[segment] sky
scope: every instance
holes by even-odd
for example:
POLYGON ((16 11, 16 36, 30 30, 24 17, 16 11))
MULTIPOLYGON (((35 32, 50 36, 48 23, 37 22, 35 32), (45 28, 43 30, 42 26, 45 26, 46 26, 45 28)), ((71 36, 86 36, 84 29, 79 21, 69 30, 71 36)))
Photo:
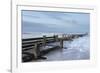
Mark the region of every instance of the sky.
POLYGON ((62 12, 46 11, 42 11, 26 10, 22 10, 21 13, 21 17, 22 29, 22 33, 31 33, 38 32, 53 33, 84 33, 89 32, 90 28, 90 14, 88 13, 70 12, 62 12))

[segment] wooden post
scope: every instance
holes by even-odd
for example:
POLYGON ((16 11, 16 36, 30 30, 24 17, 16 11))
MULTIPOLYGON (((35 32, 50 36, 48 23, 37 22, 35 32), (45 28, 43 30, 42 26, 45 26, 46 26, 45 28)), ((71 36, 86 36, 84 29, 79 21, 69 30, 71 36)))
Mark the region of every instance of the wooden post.
POLYGON ((47 45, 46 44, 46 35, 44 35, 43 38, 43 46, 47 45))
POLYGON ((71 34, 68 35, 68 40, 71 40, 71 34))
POLYGON ((60 47, 63 48, 63 39, 60 39, 60 47))
POLYGON ((54 39, 56 43, 58 40, 58 35, 54 35, 54 39))
POLYGON ((37 52, 37 43, 35 43, 33 49, 33 53, 35 57, 36 59, 38 55, 37 52))
POLYGON ((35 58, 39 58, 38 57, 40 54, 40 49, 37 42, 36 44, 35 42, 34 46, 33 51, 35 58))
POLYGON ((64 34, 62 34, 62 39, 64 39, 64 34))
POLYGON ((76 34, 74 38, 78 38, 78 34, 77 36, 76 34))

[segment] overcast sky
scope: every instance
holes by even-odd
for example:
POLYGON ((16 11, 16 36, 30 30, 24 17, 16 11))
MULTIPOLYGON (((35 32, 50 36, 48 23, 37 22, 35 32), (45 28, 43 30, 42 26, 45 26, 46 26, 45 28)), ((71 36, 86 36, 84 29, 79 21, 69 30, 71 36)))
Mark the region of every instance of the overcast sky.
POLYGON ((22 23, 22 32, 25 33, 35 32, 39 32, 54 33, 52 32, 57 33, 80 33, 89 32, 90 22, 90 14, 88 13, 83 13, 73 12, 75 13, 69 12, 58 12, 42 11, 28 11, 22 10, 21 17, 22 15, 22 21, 21 19, 22 23))

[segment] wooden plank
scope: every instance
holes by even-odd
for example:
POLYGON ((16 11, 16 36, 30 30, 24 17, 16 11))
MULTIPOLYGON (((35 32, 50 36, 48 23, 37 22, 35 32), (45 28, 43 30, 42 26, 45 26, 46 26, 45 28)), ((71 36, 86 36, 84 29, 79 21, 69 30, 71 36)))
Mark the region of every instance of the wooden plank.
MULTIPOLYGON (((30 38, 22 39, 22 41, 26 41, 33 40, 38 40, 43 39, 43 37, 39 37, 37 38, 30 38)), ((48 38, 54 38, 51 36, 49 37, 45 37, 48 38)))

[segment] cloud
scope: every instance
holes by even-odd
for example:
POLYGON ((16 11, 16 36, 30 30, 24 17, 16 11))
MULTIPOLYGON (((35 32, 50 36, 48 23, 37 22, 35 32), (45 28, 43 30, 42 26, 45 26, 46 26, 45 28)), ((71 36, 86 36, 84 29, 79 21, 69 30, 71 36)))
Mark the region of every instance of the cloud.
POLYGON ((53 31, 51 32, 55 31, 58 32, 56 31, 61 32, 69 32, 67 31, 72 32, 76 32, 80 31, 84 32, 88 31, 87 32, 89 31, 90 17, 88 13, 75 13, 67 12, 69 13, 65 12, 67 13, 63 12, 53 12, 37 11, 22 11, 22 17, 23 27, 23 31, 25 31, 27 29, 28 32, 29 30, 35 32, 34 31, 37 31, 35 30, 34 29, 39 29, 37 30, 38 31, 43 31, 44 33, 44 31, 48 32, 53 31), (30 29, 32 30, 29 29, 31 28, 34 28, 32 29, 34 30, 30 29), (27 27, 26 25, 27 23, 27 27), (40 29, 38 28, 42 28, 40 29))

